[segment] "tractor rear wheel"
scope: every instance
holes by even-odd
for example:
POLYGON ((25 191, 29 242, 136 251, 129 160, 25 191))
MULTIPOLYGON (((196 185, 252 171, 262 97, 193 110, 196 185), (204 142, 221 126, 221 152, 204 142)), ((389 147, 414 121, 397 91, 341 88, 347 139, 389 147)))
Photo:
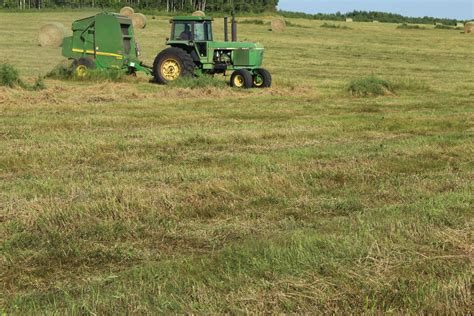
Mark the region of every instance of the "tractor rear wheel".
POLYGON ((233 72, 231 78, 231 85, 232 87, 243 88, 251 88, 253 84, 253 80, 251 72, 245 69, 240 69, 233 72))
POLYGON ((166 49, 159 53, 155 59, 153 67, 153 73, 155 81, 160 84, 166 84, 170 82, 174 81, 181 77, 189 76, 190 77, 194 75, 195 65, 191 56, 184 50, 180 48, 175 47, 171 47, 166 49))
POLYGON ((261 69, 256 69, 253 76, 253 86, 257 88, 267 88, 271 87, 272 81, 272 77, 269 71, 263 68, 259 68, 261 69))
POLYGON ((80 59, 75 59, 72 64, 72 68, 75 76, 82 78, 86 76, 88 72, 88 70, 95 69, 96 65, 93 59, 89 58, 78 58, 80 59))

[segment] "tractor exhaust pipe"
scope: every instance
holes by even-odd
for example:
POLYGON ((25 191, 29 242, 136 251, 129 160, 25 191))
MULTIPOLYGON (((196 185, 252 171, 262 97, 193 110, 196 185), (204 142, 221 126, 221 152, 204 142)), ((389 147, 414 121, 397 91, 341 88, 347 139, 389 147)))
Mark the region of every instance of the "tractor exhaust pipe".
POLYGON ((235 18, 235 14, 233 12, 232 17, 232 41, 235 42, 237 41, 237 23, 235 18))
POLYGON ((228 16, 225 16, 224 19, 224 34, 225 42, 228 42, 229 41, 228 32, 228 16))

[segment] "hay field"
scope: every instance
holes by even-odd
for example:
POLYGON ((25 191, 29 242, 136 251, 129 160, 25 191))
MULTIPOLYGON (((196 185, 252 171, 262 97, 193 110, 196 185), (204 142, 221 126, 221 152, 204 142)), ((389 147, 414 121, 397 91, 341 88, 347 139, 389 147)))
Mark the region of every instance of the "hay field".
MULTIPOLYGON (((264 312, 277 313, 353 312, 466 313, 472 308, 473 208, 473 127, 474 95, 473 38, 452 30, 399 30, 395 24, 351 23, 349 29, 321 28, 322 21, 293 20, 283 33, 268 32, 268 25, 240 24, 239 40, 261 41, 266 47, 265 66, 272 71, 275 83, 273 89, 242 91, 226 88, 171 88, 149 84, 146 77, 119 83, 45 80, 48 89, 37 92, 0 88, 0 311, 10 314, 66 313, 95 314, 151 314, 159 312, 226 313, 264 312), (396 93, 382 97, 354 98, 345 91, 351 80, 373 75, 393 82, 396 93)), ((67 25, 94 12, 74 11, 62 13, 0 13, 0 61, 14 64, 29 81, 49 71, 62 60, 58 49, 37 47, 37 29, 41 23, 56 21, 67 25)), ((169 34, 168 18, 159 17, 138 33, 146 63, 150 65, 169 34)), ((216 38, 222 39, 222 20, 216 20, 216 38)))

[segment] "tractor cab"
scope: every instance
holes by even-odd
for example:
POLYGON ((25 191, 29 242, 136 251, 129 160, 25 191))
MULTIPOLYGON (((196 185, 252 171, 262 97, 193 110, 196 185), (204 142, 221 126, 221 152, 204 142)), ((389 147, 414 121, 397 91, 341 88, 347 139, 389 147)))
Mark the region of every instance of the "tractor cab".
POLYGON ((171 36, 166 45, 181 47, 190 52, 192 47, 199 57, 207 57, 207 42, 213 41, 212 23, 213 19, 208 17, 181 16, 183 17, 174 17, 170 22, 172 23, 171 36))

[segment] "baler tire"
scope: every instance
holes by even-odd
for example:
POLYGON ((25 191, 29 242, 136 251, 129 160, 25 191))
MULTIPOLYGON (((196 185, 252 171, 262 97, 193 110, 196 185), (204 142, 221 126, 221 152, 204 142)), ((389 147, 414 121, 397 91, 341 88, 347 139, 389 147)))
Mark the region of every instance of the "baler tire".
POLYGON ((76 76, 80 77, 84 77, 89 69, 95 69, 96 65, 93 59, 84 57, 80 58, 73 61, 72 66, 73 71, 76 76), (84 69, 82 70, 86 72, 79 72, 79 69, 84 69))
POLYGON ((166 84, 179 78, 180 77, 190 77, 194 76, 195 67, 196 67, 192 58, 191 55, 184 50, 180 48, 176 47, 171 47, 166 49, 159 53, 155 59, 153 66, 153 74, 155 81, 160 84, 166 84), (178 68, 179 73, 177 75, 175 79, 170 80, 164 77, 162 70, 162 67, 165 62, 174 63, 178 68))
POLYGON ((271 87, 272 83, 272 78, 271 73, 267 70, 263 68, 259 68, 261 69, 256 69, 253 78, 253 87, 258 88, 267 88, 271 87), (261 77, 262 82, 260 83, 257 82, 257 76, 261 77))
POLYGON ((245 69, 238 69, 232 73, 230 82, 232 87, 241 88, 247 89, 252 87, 253 85, 253 77, 251 72, 245 69))

